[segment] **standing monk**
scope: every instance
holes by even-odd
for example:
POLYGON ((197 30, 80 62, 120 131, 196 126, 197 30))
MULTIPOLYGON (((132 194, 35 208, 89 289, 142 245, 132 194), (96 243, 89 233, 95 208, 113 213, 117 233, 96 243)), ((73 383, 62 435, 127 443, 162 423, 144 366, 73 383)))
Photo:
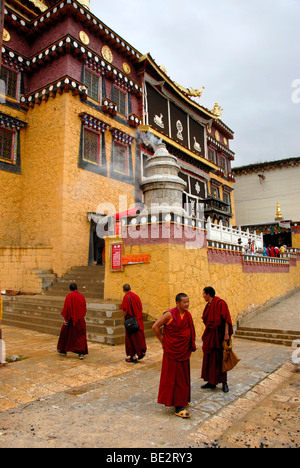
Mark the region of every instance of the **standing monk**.
POLYGON ((143 309, 141 301, 138 295, 131 292, 131 288, 129 284, 125 284, 123 287, 123 291, 125 295, 121 307, 123 313, 124 321, 134 316, 139 324, 139 329, 136 333, 129 335, 125 330, 125 346, 127 358, 125 360, 126 362, 131 363, 136 363, 145 357, 147 349, 144 331, 143 313, 143 309))
POLYGON ((57 350, 59 354, 66 356, 68 351, 78 354, 80 360, 84 359, 84 355, 88 355, 88 348, 86 334, 86 327, 85 318, 87 310, 85 297, 77 291, 77 285, 73 282, 70 286, 71 293, 66 297, 64 307, 61 315, 64 317, 64 323, 62 327, 58 343, 57 350))
POLYGON ((226 394, 229 390, 227 382, 227 373, 222 373, 223 351, 223 341, 229 341, 233 333, 232 321, 228 307, 225 301, 215 296, 216 295, 215 290, 211 287, 206 287, 203 292, 203 296, 207 304, 202 318, 206 328, 202 337, 203 343, 203 358, 202 379, 209 382, 200 388, 206 389, 215 389, 218 384, 222 383, 222 389, 226 394))
POLYGON ((191 353, 196 351, 196 337, 194 325, 192 317, 188 310, 189 306, 189 299, 186 294, 182 293, 177 295, 176 300, 176 308, 167 312, 153 325, 153 329, 157 337, 162 344, 164 350, 159 391, 158 399, 158 403, 169 407, 174 406, 176 415, 183 418, 190 418, 191 414, 185 409, 188 405, 191 399, 190 359, 191 353), (163 337, 161 334, 160 327, 164 326, 163 337))

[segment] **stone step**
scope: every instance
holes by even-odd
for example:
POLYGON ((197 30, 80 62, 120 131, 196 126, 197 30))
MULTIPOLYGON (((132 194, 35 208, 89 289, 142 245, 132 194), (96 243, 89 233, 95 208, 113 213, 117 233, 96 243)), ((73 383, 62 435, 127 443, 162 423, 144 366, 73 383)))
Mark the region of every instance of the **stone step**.
POLYGON ((65 285, 69 286, 72 282, 76 282, 77 286, 79 291, 82 286, 90 285, 95 286, 104 284, 104 278, 91 278, 81 277, 83 278, 76 277, 76 281, 73 277, 67 278, 63 277, 65 278, 56 279, 58 280, 53 284, 53 288, 56 285, 65 285))
MULTIPOLYGON (((39 306, 44 307, 51 307, 58 308, 62 309, 65 299, 66 295, 58 296, 54 296, 50 297, 43 295, 27 296, 12 296, 11 297, 3 296, 3 303, 8 307, 12 303, 17 306, 20 304, 23 305, 32 305, 35 307, 39 306)), ((95 310, 116 311, 120 311, 120 306, 110 301, 103 301, 105 300, 97 301, 91 301, 87 300, 87 308, 95 310)))
POLYGON ((74 268, 68 271, 63 277, 69 278, 70 277, 77 277, 75 276, 82 277, 89 277, 91 278, 104 277, 105 273, 105 267, 83 267, 79 268, 74 268))
POLYGON ((249 327, 244 326, 238 328, 235 333, 235 337, 252 341, 262 342, 281 345, 286 346, 291 346, 295 340, 300 339, 300 331, 283 330, 273 329, 268 329, 249 327))
MULTIPOLYGON (((12 319, 16 321, 27 321, 30 323, 37 321, 41 322, 48 321, 57 322, 59 327, 62 323, 61 310, 54 311, 52 310, 48 310, 42 311, 29 308, 21 307, 15 307, 5 310, 4 320, 7 318, 12 319)), ((108 317, 104 311, 94 312, 88 311, 86 318, 86 323, 99 326, 104 325, 108 327, 112 327, 122 325, 123 321, 122 312, 115 313, 113 317, 108 317)))
MULTIPOLYGON (((87 337, 88 341, 110 345, 112 346, 125 343, 125 333, 123 325, 110 329, 109 327, 96 328, 87 323, 87 337)), ((17 321, 17 322, 12 319, 6 317, 3 321, 4 326, 5 325, 37 331, 41 333, 50 334, 57 336, 59 336, 60 330, 62 325, 60 321, 60 326, 49 322, 41 323, 30 323, 26 321, 17 321)), ((145 335, 147 339, 154 336, 151 323, 145 330, 145 335)), ((146 328, 146 322, 145 325, 146 328)))
MULTIPOLYGON (((82 289, 82 293, 85 297, 88 303, 89 298, 90 299, 98 299, 100 302, 103 298, 103 296, 104 288, 100 288, 97 290, 92 290, 90 289, 86 290, 82 289)), ((65 288, 58 288, 52 289, 51 287, 51 289, 44 293, 44 296, 52 297, 53 296, 59 296, 64 297, 71 291, 69 291, 65 288)))
POLYGON ((268 333, 274 333, 286 335, 294 335, 299 337, 300 335, 300 330, 291 330, 273 329, 263 328, 247 326, 239 326, 238 329, 239 331, 243 331, 268 333))
MULTIPOLYGON (((3 324, 29 329, 58 336, 60 332, 62 324, 62 320, 61 313, 64 302, 64 298, 54 297, 53 299, 43 296, 18 296, 14 297, 3 297, 4 310, 3 319, 3 324)), ((86 319, 88 340, 111 345, 121 344, 125 342, 125 334, 123 320, 123 314, 118 305, 108 302, 106 303, 87 303, 87 310, 88 308, 86 319)), ((153 336, 152 326, 153 322, 149 320, 145 316, 144 323, 146 336, 153 336)))
MULTIPOLYGON (((87 303, 87 314, 86 319, 88 340, 113 345, 125 343, 125 335, 123 314, 118 304, 103 300, 104 290, 104 280, 105 270, 104 266, 94 266, 92 267, 76 267, 71 269, 63 278, 57 279, 53 285, 45 290, 43 294, 34 296, 25 296, 3 297, 4 309, 3 323, 8 325, 20 327, 51 334, 59 335, 62 324, 62 319, 61 315, 66 295, 69 294, 69 286, 72 282, 76 282, 79 291, 85 296, 87 303)), ((153 336, 152 326, 153 322, 145 317, 144 322, 146 336, 153 336)))

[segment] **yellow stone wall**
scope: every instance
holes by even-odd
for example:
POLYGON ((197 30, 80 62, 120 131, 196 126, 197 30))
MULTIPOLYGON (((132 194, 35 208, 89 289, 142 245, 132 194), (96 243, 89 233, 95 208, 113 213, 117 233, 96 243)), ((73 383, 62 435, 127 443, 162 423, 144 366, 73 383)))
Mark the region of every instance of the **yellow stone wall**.
MULTIPOLYGON (((100 120, 107 122, 125 133, 134 135, 134 131, 122 124, 108 118, 104 114, 89 108, 78 99, 75 99, 68 93, 65 97, 67 109, 66 122, 64 169, 63 218, 63 267, 65 271, 72 266, 79 265, 87 265, 89 244, 90 226, 87 217, 87 212, 97 212, 97 208, 100 204, 110 203, 119 211, 119 195, 127 196, 128 202, 128 207, 134 203, 135 189, 133 185, 125 183, 84 170, 78 167, 78 162, 80 142, 81 119, 77 116, 81 113, 86 112, 96 117, 100 120)), ((110 167, 112 147, 112 136, 109 130, 105 134, 106 155, 108 168, 110 167)), ((135 144, 132 145, 133 167, 135 169, 135 144)))
MULTIPOLYGON (((73 266, 88 265, 90 226, 87 216, 87 212, 96 212, 99 204, 109 202, 119 209, 119 194, 127 196, 129 206, 134 203, 134 186, 111 179, 82 169, 78 167, 82 123, 79 114, 86 112, 120 130, 133 135, 135 131, 124 125, 87 106, 70 93, 59 95, 31 108, 26 112, 14 110, 1 105, 2 112, 27 122, 28 126, 21 131, 21 159, 22 175, 16 175, 0 170, 0 212, 2 221, 0 225, 0 246, 29 247, 52 247, 52 264, 48 266, 60 277, 73 266)), ((16 276, 11 282, 6 283, 7 273, 0 278, 7 288, 23 290, 24 285, 17 271, 19 267, 16 255, 10 269, 10 276, 16 276)), ((112 135, 108 130, 105 134, 107 163, 109 168, 111 155, 112 135)), ((132 148, 133 168, 135 168, 135 144, 132 148)))
POLYGON ((297 233, 292 236, 292 244, 293 248, 299 248, 300 250, 300 233, 297 233))
POLYGON ((2 290, 6 289, 31 293, 38 293, 41 291, 42 281, 36 271, 39 270, 46 270, 51 269, 52 263, 52 248, 40 247, 0 247, 0 289, 2 290))
MULTIPOLYGON (((6 172, 0 170, 0 245, 4 246, 17 245, 20 241, 21 233, 20 222, 21 224, 20 214, 22 195, 22 183, 23 183, 21 175, 6 172)), ((0 103, 0 110, 13 117, 26 122, 26 117, 23 112, 7 108, 0 103)), ((24 151, 24 140, 22 137, 21 142, 21 151, 24 151)))
POLYGON ((244 273, 241 264, 224 264, 208 262, 206 248, 195 250, 187 250, 184 246, 167 244, 157 245, 145 245, 130 247, 125 247, 124 255, 141 254, 150 254, 150 264, 124 266, 124 272, 110 272, 109 245, 110 241, 115 243, 116 239, 107 238, 105 286, 105 299, 121 302, 123 295, 122 288, 123 284, 128 283, 132 286, 132 290, 141 297, 144 307, 144 312, 155 319, 159 318, 165 311, 175 306, 175 298, 178 293, 183 292, 189 295, 191 304, 190 309, 193 315, 199 337, 203 330, 202 315, 205 305, 202 295, 203 287, 210 286, 215 288, 217 295, 224 299, 228 303, 235 325, 238 318, 257 307, 266 303, 269 299, 283 295, 300 285, 300 262, 295 266, 290 266, 290 273, 244 273))

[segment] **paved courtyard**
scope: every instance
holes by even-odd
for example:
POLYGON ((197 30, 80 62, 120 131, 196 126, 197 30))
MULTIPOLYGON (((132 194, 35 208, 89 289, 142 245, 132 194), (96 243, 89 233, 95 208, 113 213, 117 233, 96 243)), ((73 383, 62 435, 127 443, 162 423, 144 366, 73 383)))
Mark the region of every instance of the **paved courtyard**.
POLYGON ((292 349, 284 347, 235 339, 234 344, 235 350, 242 361, 229 375, 230 393, 224 394, 219 388, 215 391, 200 389, 203 382, 200 378, 202 359, 201 344, 198 340, 199 350, 192 357, 192 387, 191 420, 183 420, 174 416, 172 409, 160 406, 156 403, 160 374, 162 353, 161 346, 155 338, 148 340, 149 349, 146 358, 136 365, 124 363, 124 346, 112 347, 89 343, 90 354, 83 362, 70 353, 66 359, 56 354, 57 337, 11 327, 3 327, 3 336, 7 349, 7 356, 15 355, 24 356, 24 360, 10 364, 0 369, 0 447, 54 447, 157 448, 203 447, 218 443, 225 446, 259 446, 263 444, 271 446, 300 446, 300 438, 298 428, 300 391, 298 370, 291 362, 292 349), (297 416, 296 423, 289 421, 289 430, 282 432, 283 425, 279 426, 281 434, 270 440, 268 435, 271 420, 262 413, 267 409, 266 400, 279 412, 297 416), (256 411, 260 419, 258 427, 256 411))

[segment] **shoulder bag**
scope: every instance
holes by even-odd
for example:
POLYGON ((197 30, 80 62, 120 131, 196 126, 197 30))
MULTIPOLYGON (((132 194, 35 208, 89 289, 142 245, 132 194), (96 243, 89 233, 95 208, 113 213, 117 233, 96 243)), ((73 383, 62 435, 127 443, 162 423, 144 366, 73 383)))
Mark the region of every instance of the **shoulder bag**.
POLYGON ((126 330, 129 335, 136 333, 138 330, 139 332, 139 325, 136 319, 133 308, 130 296, 126 295, 129 300, 131 309, 133 316, 128 319, 124 321, 124 325, 126 330))

